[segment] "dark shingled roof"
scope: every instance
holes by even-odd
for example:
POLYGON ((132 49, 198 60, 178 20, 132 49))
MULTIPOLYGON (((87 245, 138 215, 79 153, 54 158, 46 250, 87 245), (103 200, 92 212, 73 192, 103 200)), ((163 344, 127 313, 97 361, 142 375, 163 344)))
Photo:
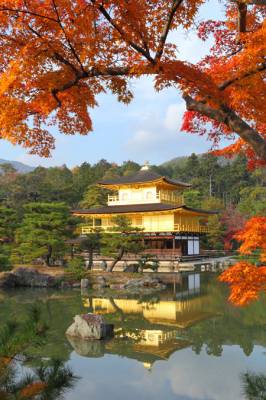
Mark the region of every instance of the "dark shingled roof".
POLYGON ((216 214, 216 211, 209 211, 191 208, 184 205, 178 205, 180 206, 170 204, 158 203, 153 203, 151 204, 137 204, 127 205, 107 206, 98 208, 90 209, 84 209, 72 210, 72 214, 92 214, 90 215, 97 214, 113 214, 132 213, 137 212, 168 211, 180 209, 208 214, 216 214))
POLYGON ((97 183, 100 185, 118 185, 125 184, 142 183, 154 181, 161 179, 170 184, 179 186, 190 187, 191 185, 186 183, 180 182, 174 179, 169 178, 152 171, 148 170, 141 170, 136 173, 136 174, 129 176, 124 176, 109 180, 101 181, 97 183))

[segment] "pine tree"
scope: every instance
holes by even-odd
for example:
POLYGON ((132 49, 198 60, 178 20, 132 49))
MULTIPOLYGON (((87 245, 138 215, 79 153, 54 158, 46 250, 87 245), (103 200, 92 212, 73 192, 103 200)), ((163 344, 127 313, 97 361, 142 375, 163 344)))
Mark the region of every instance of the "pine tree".
POLYGON ((80 206, 83 208, 96 208, 101 206, 105 206, 107 203, 107 196, 108 190, 102 188, 96 185, 90 185, 87 189, 81 202, 80 201, 80 206))
POLYGON ((101 232, 98 230, 94 230, 96 231, 86 234, 80 245, 81 249, 83 250, 87 250, 89 253, 89 260, 88 264, 87 269, 91 269, 93 265, 93 255, 94 251, 99 249, 100 245, 101 237, 101 232))
POLYGON ((16 212, 14 209, 3 206, 0 206, 0 240, 3 240, 12 241, 14 238, 15 229, 17 225, 17 217, 16 212))
POLYGON ((72 388, 77 378, 68 367, 65 367, 62 361, 56 360, 51 360, 49 365, 45 364, 39 359, 39 366, 26 374, 23 374, 16 364, 28 359, 26 350, 29 345, 39 346, 43 343, 47 328, 45 323, 42 319, 39 307, 33 306, 30 310, 29 314, 23 323, 19 323, 14 320, 1 324, 0 333, 0 400, 7 400, 25 399, 53 400, 60 399, 66 390, 72 388))
POLYGON ((63 253, 65 245, 64 242, 67 237, 71 234, 71 228, 70 223, 71 219, 68 207, 63 203, 36 203, 28 203, 24 208, 25 212, 23 220, 20 227, 16 230, 16 242, 17 246, 13 254, 14 258, 19 258, 26 263, 38 258, 43 258, 47 266, 50 265, 52 257, 63 253))
POLYGON ((130 222, 127 217, 123 216, 118 216, 111 219, 115 226, 112 229, 112 233, 107 233, 103 235, 101 242, 101 253, 104 255, 114 257, 114 259, 110 266, 109 265, 108 271, 112 272, 115 266, 122 258, 125 253, 132 253, 136 254, 143 250, 143 247, 140 233, 141 229, 132 226, 130 222))

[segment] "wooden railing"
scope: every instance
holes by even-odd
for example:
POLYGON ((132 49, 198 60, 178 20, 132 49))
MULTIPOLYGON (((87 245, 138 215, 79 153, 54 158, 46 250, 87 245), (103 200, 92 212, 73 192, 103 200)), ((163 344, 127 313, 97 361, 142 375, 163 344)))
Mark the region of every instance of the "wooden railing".
POLYGON ((209 230, 208 226, 196 224, 175 224, 174 227, 174 231, 179 232, 192 232, 203 233, 207 233, 209 230))
POLYGON ((124 199, 123 199, 117 195, 116 196, 110 195, 108 195, 108 206, 117 205, 141 204, 157 203, 161 203, 163 202, 169 204, 180 205, 184 204, 184 200, 183 196, 178 196, 173 193, 170 195, 168 195, 159 191, 154 195, 151 197, 147 198, 143 196, 139 198, 131 199, 132 198, 124 199))
MULTIPOLYGON (((152 231, 150 228, 143 225, 132 225, 135 227, 140 229, 144 232, 181 232, 202 233, 206 233, 208 232, 208 228, 209 227, 195 224, 173 224, 175 225, 170 225, 167 227, 157 227, 156 229, 152 229, 152 231)), ((100 229, 103 231, 108 233, 113 232, 112 227, 113 226, 107 225, 98 226, 88 225, 84 225, 80 227, 80 233, 83 234, 87 234, 95 231, 95 229, 100 229)))

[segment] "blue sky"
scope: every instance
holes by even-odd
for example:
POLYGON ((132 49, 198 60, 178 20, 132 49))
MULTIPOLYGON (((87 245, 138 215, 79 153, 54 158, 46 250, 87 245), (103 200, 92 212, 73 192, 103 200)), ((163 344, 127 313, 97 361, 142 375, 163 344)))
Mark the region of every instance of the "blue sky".
MULTIPOLYGON (((146 160, 158 164, 178 156, 187 155, 193 152, 200 153, 207 151, 211 145, 205 138, 180 132, 182 117, 185 108, 184 103, 179 93, 173 89, 168 89, 158 93, 153 89, 153 83, 151 78, 142 78, 131 83, 135 96, 131 104, 127 106, 117 102, 116 98, 110 94, 98 96, 99 107, 91 111, 94 129, 87 137, 60 135, 55 128, 51 129, 52 134, 56 137, 56 147, 51 158, 45 159, 27 154, 26 150, 18 146, 14 146, 5 141, 0 141, 0 158, 19 161, 32 165, 52 166, 65 164, 70 167, 80 164, 85 161, 94 163, 103 158, 109 161, 119 163, 131 159, 141 164, 146 160)), ((178 31, 171 34, 171 40, 177 42, 180 58, 193 62, 199 60, 208 50, 210 43, 202 43, 193 32, 182 33, 178 31)), ((220 4, 212 1, 203 6, 200 14, 201 18, 214 18, 213 11, 214 9, 216 16, 221 15, 222 9, 220 4)))

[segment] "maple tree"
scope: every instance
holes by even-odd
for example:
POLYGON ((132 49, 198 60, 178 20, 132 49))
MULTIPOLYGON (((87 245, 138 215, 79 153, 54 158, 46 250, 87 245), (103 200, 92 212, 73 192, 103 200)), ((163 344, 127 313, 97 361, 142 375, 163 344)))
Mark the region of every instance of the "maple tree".
MULTIPOLYGON (((231 293, 229 299, 235 304, 240 306, 246 304, 252 300, 257 299, 260 291, 266 291, 266 265, 257 266, 250 262, 246 261, 240 261, 227 270, 223 272, 219 278, 220 280, 229 284, 231 288, 231 293)), ((242 243, 238 251, 243 255, 250 255, 254 252, 258 252, 259 261, 261 265, 266 261, 266 243, 265 239, 266 235, 266 217, 254 217, 247 221, 243 229, 237 232, 234 237, 242 243)))
POLYGON ((170 86, 176 87, 186 103, 186 110, 182 129, 192 133, 206 135, 217 145, 222 137, 232 138, 235 142, 223 150, 217 150, 217 154, 232 155, 243 151, 249 160, 249 167, 266 164, 266 98, 265 81, 266 61, 266 17, 265 0, 222 0, 226 15, 222 21, 208 20, 197 23, 198 10, 205 0, 0 0, 0 102, 1 106, 0 137, 26 147, 33 153, 48 157, 54 146, 54 138, 48 130, 51 125, 56 125, 62 134, 86 134, 93 128, 88 109, 97 106, 97 94, 111 91, 121 102, 129 103, 133 96, 128 84, 131 79, 146 75, 154 75, 155 89, 160 90, 170 86), (178 29, 195 29, 203 41, 212 35, 214 43, 208 55, 196 64, 183 61, 174 42, 169 39, 169 33, 178 29))
POLYGON ((245 220, 244 216, 232 205, 229 205, 223 212, 221 216, 221 222, 225 227, 223 242, 224 246, 224 249, 229 250, 233 248, 233 240, 236 239, 236 235, 239 230, 243 227, 245 220))
POLYGON ((144 75, 154 75, 156 89, 160 90, 169 86, 175 86, 182 92, 187 108, 183 129, 206 133, 210 122, 214 128, 207 132, 216 144, 222 135, 238 134, 239 139, 227 152, 243 149, 254 162, 263 163, 266 157, 265 124, 265 42, 266 30, 264 0, 223 1, 226 11, 225 21, 203 21, 198 28, 198 35, 203 41, 212 33, 216 41, 209 55, 196 65, 178 59, 177 45, 169 40, 169 32, 181 27, 184 31, 196 26, 198 10, 205 0, 105 0, 0 0, 0 41, 1 51, 0 100, 1 108, 0 131, 1 137, 29 148, 32 153, 48 156, 54 145, 54 139, 48 130, 50 125, 56 124, 60 132, 67 134, 86 134, 93 128, 88 109, 97 105, 96 96, 109 89, 119 100, 128 104, 133 95, 128 87, 129 80, 144 75))

